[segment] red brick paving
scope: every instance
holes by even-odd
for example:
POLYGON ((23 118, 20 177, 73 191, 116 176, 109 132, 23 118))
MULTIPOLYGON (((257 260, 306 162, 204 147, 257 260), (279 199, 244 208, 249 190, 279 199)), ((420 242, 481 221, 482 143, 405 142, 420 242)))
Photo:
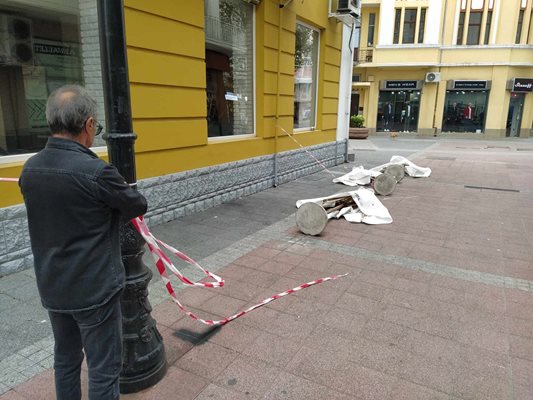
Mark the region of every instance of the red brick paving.
MULTIPOLYGON (((392 225, 372 226, 350 224, 345 221, 330 221, 320 240, 355 248, 351 255, 282 240, 271 240, 218 271, 227 281, 227 286, 219 290, 187 289, 179 293, 180 299, 203 318, 219 318, 233 313, 277 292, 328 274, 349 272, 347 277, 310 288, 272 303, 219 329, 213 330, 183 316, 169 300, 155 307, 153 314, 164 340, 170 369, 164 379, 154 387, 133 395, 124 395, 123 399, 267 399, 450 400, 454 399, 533 400, 533 292, 508 289, 415 270, 359 256, 357 249, 474 271, 529 280, 533 279, 533 195, 533 159, 524 157, 519 160, 528 168, 507 168, 515 161, 503 152, 491 149, 491 159, 455 147, 464 146, 480 149, 480 143, 443 143, 430 151, 453 151, 455 162, 421 158, 417 163, 434 169, 430 179, 404 179, 391 197, 384 199, 394 219, 392 225), (519 189, 521 194, 464 188, 464 184, 519 189)), ((53 372, 49 370, 1 396, 0 400, 53 399, 53 372)), ((289 231, 296 239, 303 237, 292 227, 289 231)))

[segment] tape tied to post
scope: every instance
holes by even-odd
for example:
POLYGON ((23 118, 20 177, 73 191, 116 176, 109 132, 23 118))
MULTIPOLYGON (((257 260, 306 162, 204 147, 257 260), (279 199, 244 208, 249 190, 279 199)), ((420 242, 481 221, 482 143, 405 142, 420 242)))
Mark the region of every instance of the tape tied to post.
MULTIPOLYGON (((194 260, 185 254, 164 242, 156 238, 150 231, 143 217, 141 216, 131 220, 132 224, 145 240, 149 250, 155 262, 156 267, 166 288, 168 293, 173 301, 179 308, 183 312, 191 318, 206 325, 213 326, 223 325, 273 301, 315 285, 342 277, 348 274, 333 275, 314 280, 300 285, 296 287, 274 295, 246 309, 224 318, 220 320, 215 320, 203 319, 198 316, 187 309, 183 305, 178 299, 169 276, 167 269, 171 271, 184 285, 193 287, 218 288, 223 287, 225 282, 221 277, 205 269, 194 260), (195 282, 182 274, 162 249, 161 246, 175 256, 187 263, 201 270, 202 273, 213 280, 209 282, 195 282)), ((0 182, 18 182, 18 178, 0 178, 0 182)))

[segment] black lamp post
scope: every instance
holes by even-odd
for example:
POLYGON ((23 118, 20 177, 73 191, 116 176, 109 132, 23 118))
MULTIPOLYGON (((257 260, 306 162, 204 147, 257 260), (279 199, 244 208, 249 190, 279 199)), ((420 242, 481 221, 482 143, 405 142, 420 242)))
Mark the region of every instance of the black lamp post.
MULTIPOLYGON (((121 245, 122 257, 126 272, 126 287, 121 299, 123 319, 123 367, 120 378, 120 393, 131 393, 139 391, 155 384, 164 376, 167 366, 162 338, 150 313, 152 309, 147 297, 148 293, 147 286, 152 276, 151 272, 142 261, 144 250, 144 241, 129 221, 124 221, 121 231, 121 245)), ((128 183, 132 184, 136 182, 134 143, 137 136, 133 131, 130 98, 128 69, 124 25, 123 0, 98 0, 98 10, 101 56, 107 129, 104 135, 107 145, 110 162, 115 165, 128 183)))

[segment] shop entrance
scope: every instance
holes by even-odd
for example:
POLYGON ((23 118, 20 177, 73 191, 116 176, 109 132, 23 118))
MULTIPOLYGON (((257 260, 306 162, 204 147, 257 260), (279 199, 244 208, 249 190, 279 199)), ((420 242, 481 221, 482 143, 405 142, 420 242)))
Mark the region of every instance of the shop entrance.
POLYGON ((511 95, 508 113, 507 117, 506 132, 506 137, 517 137, 520 135, 520 131, 525 94, 523 93, 516 93, 512 92, 511 95))
POLYGON ((468 132, 483 133, 485 122, 485 112, 488 99, 488 91, 484 90, 476 91, 447 90, 446 93, 442 130, 444 132, 468 132))
POLYGON ((378 110, 376 127, 378 131, 393 131, 408 132, 417 130, 418 122, 420 98, 420 91, 416 90, 401 90, 399 91, 380 91, 378 105, 378 110))

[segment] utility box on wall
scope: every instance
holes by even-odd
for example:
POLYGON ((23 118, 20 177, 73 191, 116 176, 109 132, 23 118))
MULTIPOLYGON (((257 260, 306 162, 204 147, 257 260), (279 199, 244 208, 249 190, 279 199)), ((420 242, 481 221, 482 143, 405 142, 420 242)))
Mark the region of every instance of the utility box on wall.
POLYGON ((355 21, 360 19, 361 11, 361 5, 360 0, 330 0, 329 17, 334 17, 348 25, 352 25, 355 21))
POLYGON ((33 63, 33 37, 31 20, 21 17, 6 14, 0 16, 0 65, 20 65, 33 63))

